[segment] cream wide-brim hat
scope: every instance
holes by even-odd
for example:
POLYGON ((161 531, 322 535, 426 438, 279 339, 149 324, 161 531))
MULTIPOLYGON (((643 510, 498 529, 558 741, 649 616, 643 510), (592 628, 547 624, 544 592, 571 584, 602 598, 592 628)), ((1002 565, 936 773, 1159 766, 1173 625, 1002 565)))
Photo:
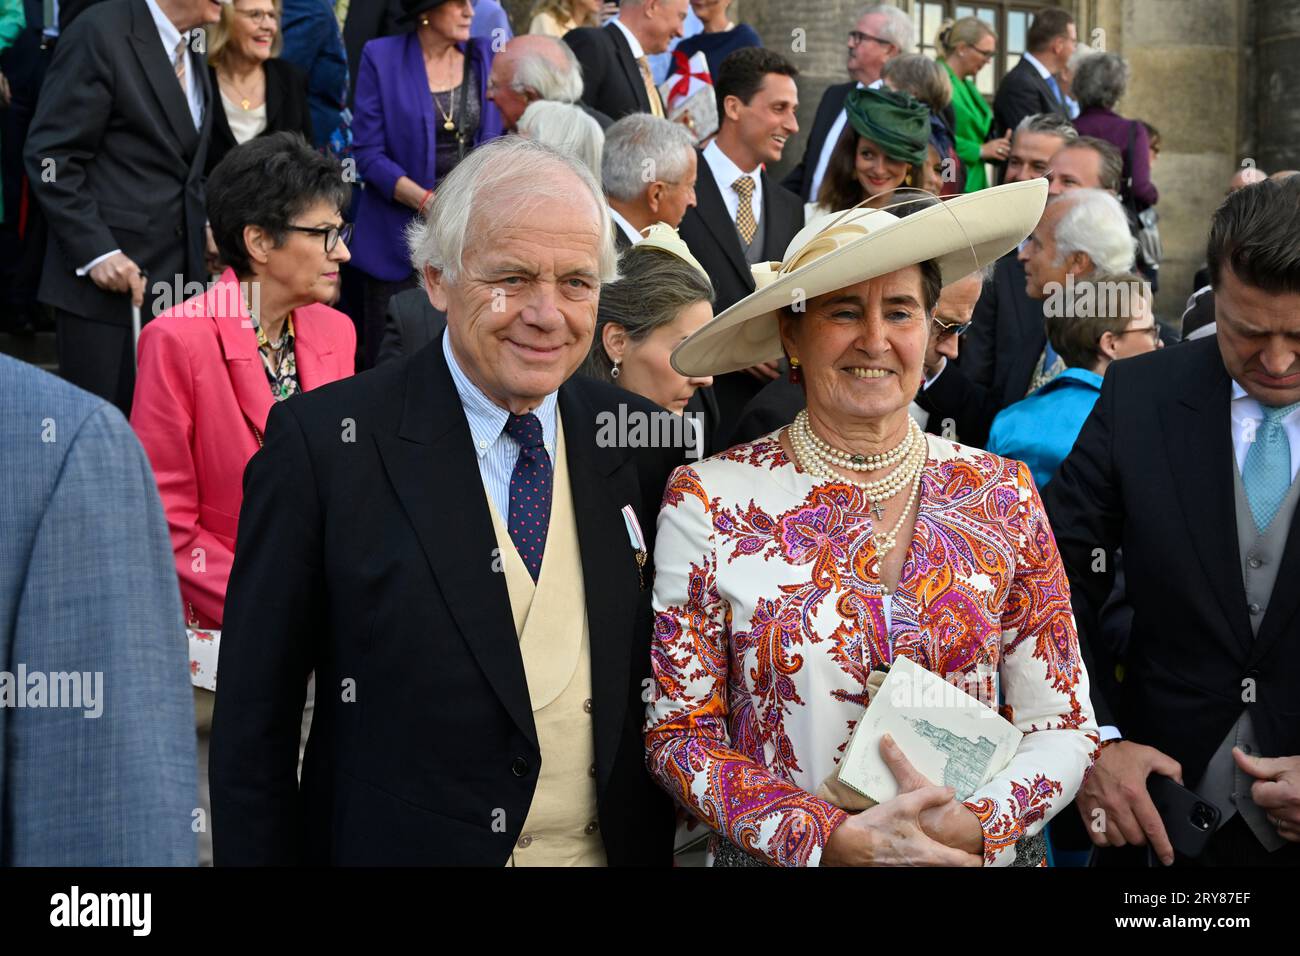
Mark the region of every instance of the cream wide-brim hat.
POLYGON ((751 267, 756 289, 684 340, 672 353, 671 364, 682 376, 697 377, 724 374, 783 357, 778 328, 778 310, 929 260, 937 260, 944 285, 957 281, 1015 248, 1036 227, 1047 201, 1048 183, 1044 178, 994 187, 940 201, 902 218, 883 210, 860 208, 821 216, 808 223, 790 242, 782 263, 761 263, 751 267))

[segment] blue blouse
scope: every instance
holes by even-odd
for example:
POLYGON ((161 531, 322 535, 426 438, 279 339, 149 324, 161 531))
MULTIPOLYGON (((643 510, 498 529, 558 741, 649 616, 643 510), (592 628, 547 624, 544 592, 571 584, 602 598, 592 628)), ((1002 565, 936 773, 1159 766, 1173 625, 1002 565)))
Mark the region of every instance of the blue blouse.
POLYGON ((1048 483, 1073 446, 1100 393, 1103 377, 1085 369, 1073 366, 1022 400, 1003 409, 995 418, 991 428, 987 450, 1004 457, 1023 461, 1030 467, 1036 484, 1040 489, 1048 483))

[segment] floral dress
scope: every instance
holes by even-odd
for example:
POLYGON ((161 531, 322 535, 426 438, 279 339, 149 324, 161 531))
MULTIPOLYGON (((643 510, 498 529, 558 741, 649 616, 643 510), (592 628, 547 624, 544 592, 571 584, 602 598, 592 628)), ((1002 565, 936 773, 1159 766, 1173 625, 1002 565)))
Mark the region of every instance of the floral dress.
POLYGON ((887 624, 868 501, 853 483, 812 478, 789 459, 774 434, 673 473, 660 513, 655 558, 653 669, 655 688, 647 709, 647 761, 653 776, 680 804, 731 843, 768 864, 818 865, 828 838, 847 814, 813 793, 835 769, 867 701, 866 680, 872 670, 904 655, 970 693, 972 680, 996 682, 985 700, 1001 700, 1000 713, 1026 735, 1007 768, 964 800, 983 828, 985 863, 1004 866, 1015 862, 1017 842, 1040 832, 1050 818, 1074 798, 1099 745, 1064 570, 1038 494, 1027 466, 930 435, 916 521, 887 624))

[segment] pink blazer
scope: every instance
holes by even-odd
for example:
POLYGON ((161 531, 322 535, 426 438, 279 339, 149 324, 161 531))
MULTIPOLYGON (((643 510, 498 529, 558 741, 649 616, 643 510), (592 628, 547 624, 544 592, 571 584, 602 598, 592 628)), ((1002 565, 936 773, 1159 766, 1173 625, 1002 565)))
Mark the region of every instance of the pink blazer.
MULTIPOLYGON (((159 315, 142 329, 138 350, 139 365, 130 420, 152 464, 168 522, 185 613, 203 627, 220 627, 242 500, 242 478, 246 463, 258 449, 274 401, 233 270, 228 269, 209 290, 159 315)), ((329 307, 315 304, 293 311, 295 358, 300 387, 306 391, 353 374, 356 331, 349 317, 329 307)))

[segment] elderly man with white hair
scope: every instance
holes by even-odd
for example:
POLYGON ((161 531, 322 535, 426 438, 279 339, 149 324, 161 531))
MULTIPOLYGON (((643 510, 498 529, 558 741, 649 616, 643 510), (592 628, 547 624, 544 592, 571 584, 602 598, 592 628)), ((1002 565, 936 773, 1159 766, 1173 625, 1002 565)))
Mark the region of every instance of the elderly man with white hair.
MULTIPOLYGON (((1024 269, 1026 298, 1012 320, 998 321, 994 346, 998 358, 990 384, 965 373, 965 367, 946 362, 928 377, 920 404, 940 420, 950 418, 960 441, 984 447, 995 414, 1054 378, 1065 366, 1046 338, 1043 309, 1048 296, 1066 296, 1070 276, 1078 278, 1098 273, 1121 274, 1133 269, 1135 250, 1124 209, 1115 196, 1101 189, 1077 188, 1050 198, 1039 224, 1022 245, 1017 258, 1024 269)), ((976 306, 975 326, 980 322, 982 309, 976 306)))
POLYGON ((787 189, 800 195, 805 203, 816 201, 833 151, 847 124, 845 104, 849 93, 855 89, 881 87, 884 64, 894 57, 912 50, 915 32, 911 18, 897 6, 887 3, 873 3, 862 8, 852 29, 847 34, 846 68, 850 80, 828 87, 819 103, 801 162, 788 173, 782 183, 787 189))
POLYGON ((528 106, 534 102, 547 101, 577 105, 605 129, 613 122, 607 115, 581 102, 584 86, 581 67, 569 46, 557 38, 540 35, 522 35, 512 38, 494 60, 487 84, 487 97, 496 105, 502 116, 507 130, 514 131, 528 106))
POLYGON ((696 205, 697 154, 691 134, 681 125, 645 114, 630 114, 612 125, 606 132, 601 173, 611 215, 616 226, 615 239, 620 252, 639 241, 643 230, 659 221, 676 228, 688 209, 696 205))
POLYGON ((664 411, 628 392, 574 375, 591 348, 601 283, 616 278, 615 247, 600 185, 583 164, 530 140, 507 136, 476 149, 443 181, 426 222, 411 230, 412 261, 433 304, 447 315, 447 331, 427 347, 356 378, 277 406, 268 420, 264 449, 252 458, 227 602, 211 765, 217 865, 669 865, 674 813, 644 767, 641 693, 650 671, 652 553, 658 505, 671 469, 685 458, 682 449, 638 440, 664 411), (307 676, 314 671, 320 692, 299 786, 296 774, 298 726, 307 676))

